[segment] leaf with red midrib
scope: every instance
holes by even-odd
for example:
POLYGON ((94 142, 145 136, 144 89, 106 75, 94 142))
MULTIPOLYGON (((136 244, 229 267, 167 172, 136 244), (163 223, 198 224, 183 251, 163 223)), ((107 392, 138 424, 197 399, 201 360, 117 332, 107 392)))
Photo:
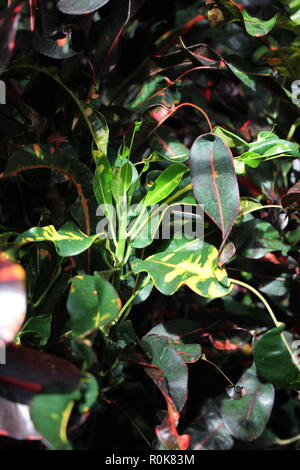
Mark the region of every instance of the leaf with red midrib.
POLYGON ((237 178, 235 172, 232 154, 230 150, 224 143, 220 137, 211 133, 207 133, 198 137, 193 144, 190 153, 191 179, 195 198, 199 204, 204 205, 204 209, 207 214, 216 224, 221 229, 223 241, 227 238, 240 210, 240 199, 237 178))

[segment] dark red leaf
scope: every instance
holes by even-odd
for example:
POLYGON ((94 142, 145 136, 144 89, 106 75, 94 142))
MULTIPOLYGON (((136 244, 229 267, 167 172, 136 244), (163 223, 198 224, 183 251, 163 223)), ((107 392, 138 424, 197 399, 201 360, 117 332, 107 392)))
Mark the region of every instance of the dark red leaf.
POLYGON ((27 404, 35 393, 40 393, 46 387, 61 385, 76 389, 80 379, 80 375, 79 371, 75 366, 63 359, 34 349, 17 346, 12 344, 7 346, 6 351, 6 364, 0 366, 0 395, 13 401, 20 403, 27 404))
POLYGON ((282 196, 281 202, 283 207, 291 207, 291 206, 299 209, 300 207, 300 180, 291 188, 290 188, 286 195, 282 196))

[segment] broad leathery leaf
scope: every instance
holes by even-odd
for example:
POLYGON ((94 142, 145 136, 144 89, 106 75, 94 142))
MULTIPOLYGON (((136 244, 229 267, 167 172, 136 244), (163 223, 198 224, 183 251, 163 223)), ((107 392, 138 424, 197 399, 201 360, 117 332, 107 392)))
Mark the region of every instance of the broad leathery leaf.
POLYGON ((11 7, 1 12, 0 17, 0 73, 2 73, 6 66, 13 52, 15 45, 15 38, 23 2, 20 0, 12 3, 11 7))
POLYGON ((53 225, 41 227, 34 227, 19 235, 16 240, 17 245, 21 246, 28 243, 35 242, 48 241, 53 242, 58 254, 63 257, 78 255, 88 249, 94 242, 98 235, 88 236, 81 232, 73 222, 67 222, 57 231, 53 225))
POLYGON ((204 205, 204 209, 207 214, 216 224, 221 229, 223 240, 226 239, 240 211, 240 204, 239 191, 237 179, 235 172, 232 154, 230 150, 219 136, 209 133, 197 138, 193 144, 190 153, 191 178, 194 194, 197 202, 204 205))
POLYGON ((60 41, 52 38, 50 35, 40 34, 36 32, 32 40, 32 44, 35 50, 51 58, 61 60, 66 59, 78 54, 78 52, 72 49, 71 42, 71 35, 67 35, 62 44, 60 41))
POLYGON ((272 329, 263 334, 260 339, 255 339, 254 344, 254 359, 256 366, 258 375, 263 379, 271 383, 275 386, 280 388, 297 391, 300 390, 300 366, 296 358, 297 351, 293 351, 283 333, 285 326, 284 324, 280 324, 279 326, 272 329))
POLYGON ((41 440, 42 437, 36 430, 30 416, 29 406, 24 404, 12 402, 4 398, 0 397, 0 436, 6 436, 14 439, 23 440, 41 440))
POLYGON ((109 0, 59 0, 57 6, 60 11, 66 14, 73 15, 79 15, 91 13, 102 7, 107 4, 109 0))
POLYGON ((11 260, 4 252, 0 252, 0 303, 1 307, 0 312, 0 365, 1 363, 1 352, 2 342, 9 343, 13 340, 21 327, 26 315, 26 297, 25 276, 25 272, 21 265, 11 260))
POLYGON ((263 131, 258 134, 258 140, 249 144, 250 151, 257 153, 262 156, 267 157, 271 157, 279 155, 290 155, 295 157, 299 157, 299 145, 293 142, 287 140, 281 139, 275 134, 267 131, 263 131))
POLYGON ((166 126, 161 126, 154 134, 149 144, 152 150, 159 153, 155 155, 157 160, 164 159, 174 162, 185 162, 189 157, 189 151, 185 145, 178 139, 174 131, 170 128, 166 126))
POLYGON ((68 179, 72 182, 79 196, 84 216, 84 221, 85 225, 84 229, 86 234, 90 236, 91 226, 91 220, 95 218, 94 209, 94 204, 95 199, 91 182, 92 180, 92 174, 86 165, 76 159, 69 156, 66 159, 63 146, 61 152, 48 145, 40 145, 35 144, 30 146, 19 147, 11 156, 6 167, 5 172, 0 175, 0 179, 10 176, 15 176, 20 172, 40 168, 50 168, 66 175, 68 179))
POLYGON ((38 394, 30 401, 30 411, 31 417, 36 429, 41 433, 47 446, 48 447, 55 450, 71 450, 72 446, 67 437, 67 426, 75 401, 80 398, 80 394, 79 390, 71 390, 65 387, 51 387, 40 394, 38 394))
POLYGON ((79 275, 73 278, 70 292, 67 303, 67 308, 71 319, 72 333, 74 337, 85 335, 101 327, 111 324, 118 314, 121 304, 119 297, 113 286, 106 280, 96 273, 93 276, 89 275, 79 275))
POLYGON ((95 68, 97 75, 104 76, 114 68, 116 64, 118 55, 118 44, 123 31, 130 17, 132 8, 132 0, 124 0, 121 2, 118 0, 111 0, 109 4, 109 10, 108 15, 102 22, 101 34, 98 41, 97 47, 95 48, 94 61, 96 65, 95 68))
POLYGON ((255 366, 254 365, 244 373, 238 383, 239 387, 243 387, 244 392, 242 397, 238 400, 225 398, 223 402, 222 411, 222 417, 226 426, 235 438, 244 441, 252 441, 256 439, 263 433, 268 421, 273 407, 274 399, 274 388, 272 384, 265 384, 259 381, 256 374, 255 366))
POLYGON ((231 291, 232 287, 229 283, 225 269, 220 269, 217 265, 218 250, 215 247, 204 242, 202 251, 166 253, 162 252, 151 256, 143 260, 135 258, 132 262, 132 269, 137 273, 146 271, 151 277, 157 289, 165 295, 173 295, 182 285, 186 285, 199 295, 210 298, 220 297, 226 295, 231 291))
POLYGON ((154 335, 148 335, 143 337, 142 342, 143 345, 152 358, 151 365, 157 366, 161 371, 162 375, 159 381, 159 388, 163 388, 166 394, 170 396, 178 411, 181 411, 187 399, 187 386, 188 372, 186 364, 176 351, 168 343, 168 339, 165 337, 154 335))
POLYGON ((288 190, 287 194, 284 195, 281 200, 282 205, 284 208, 289 207, 299 208, 300 204, 300 179, 293 187, 288 190))
POLYGON ((80 375, 79 371, 74 365, 62 358, 34 349, 22 346, 22 347, 12 344, 6 346, 6 363, 0 366, 0 394, 4 397, 19 403, 28 404, 34 395, 51 386, 58 385, 66 386, 75 391, 80 381, 80 375))
POLYGON ((250 16, 245 9, 244 11, 243 9, 242 14, 246 30, 246 32, 252 36, 259 37, 264 36, 270 32, 272 30, 276 23, 278 18, 278 14, 275 15, 275 16, 268 20, 262 20, 258 18, 250 16))
POLYGON ((201 414, 185 431, 189 434, 191 439, 189 450, 230 450, 233 446, 234 442, 230 432, 225 425, 221 415, 220 404, 217 400, 204 405, 201 410, 201 414))
POLYGON ((166 198, 177 187, 181 180, 184 174, 188 171, 188 167, 181 163, 174 163, 164 170, 157 178, 145 197, 143 203, 146 206, 150 206, 156 204, 166 198))
POLYGON ((200 357, 202 353, 200 344, 189 344, 192 340, 193 334, 193 326, 195 330, 195 325, 194 323, 182 320, 176 321, 177 320, 158 325, 150 330, 145 337, 149 336, 149 335, 167 338, 168 343, 179 355, 186 363, 193 363, 197 361, 200 357), (174 334, 174 327, 178 332, 178 335, 174 334), (181 325, 185 330, 178 330, 181 325), (171 332, 168 330, 171 329, 171 332))

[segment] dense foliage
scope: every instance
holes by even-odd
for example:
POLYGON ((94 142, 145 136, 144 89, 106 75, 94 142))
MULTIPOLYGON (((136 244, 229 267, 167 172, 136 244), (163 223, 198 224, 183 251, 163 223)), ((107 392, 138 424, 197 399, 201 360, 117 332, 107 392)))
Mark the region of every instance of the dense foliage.
POLYGON ((300 336, 299 308, 300 255, 299 251, 300 169, 299 135, 300 75, 300 0, 290 0, 171 0, 1 0, 0 5, 0 251, 0 449, 122 449, 201 450, 296 449, 300 435, 300 368, 297 352, 300 336))

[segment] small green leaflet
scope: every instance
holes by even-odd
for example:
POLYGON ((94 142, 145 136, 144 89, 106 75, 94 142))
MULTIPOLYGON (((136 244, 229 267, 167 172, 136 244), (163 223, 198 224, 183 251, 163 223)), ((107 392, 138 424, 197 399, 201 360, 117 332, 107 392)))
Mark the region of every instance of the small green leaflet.
POLYGON ((273 17, 270 19, 265 21, 260 19, 261 18, 252 17, 248 14, 246 10, 243 10, 242 13, 246 30, 251 36, 259 37, 264 36, 270 32, 273 28, 277 22, 278 16, 277 14, 273 17))
POLYGON ((143 204, 146 206, 150 206, 156 204, 161 201, 169 195, 177 187, 181 180, 184 174, 188 171, 188 167, 182 163, 174 163, 161 173, 155 181, 153 185, 145 197, 143 204))

